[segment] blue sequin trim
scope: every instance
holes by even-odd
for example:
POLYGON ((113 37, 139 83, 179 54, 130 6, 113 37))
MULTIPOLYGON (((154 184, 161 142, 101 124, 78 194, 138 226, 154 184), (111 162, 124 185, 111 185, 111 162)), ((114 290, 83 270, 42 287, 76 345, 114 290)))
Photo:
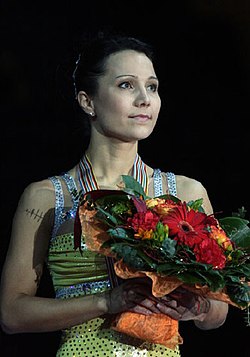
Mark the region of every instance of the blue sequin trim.
POLYGON ((175 196, 177 196, 177 192, 176 183, 175 174, 171 172, 167 172, 166 174, 168 182, 168 186, 169 194, 175 196))
POLYGON ((60 181, 57 177, 53 176, 54 177, 49 177, 54 186, 55 192, 55 214, 53 230, 51 236, 51 240, 55 239, 56 235, 56 233, 58 229, 62 223, 63 219, 62 220, 62 215, 64 204, 64 199, 61 182, 60 181))
POLYGON ((70 195, 73 202, 73 207, 66 213, 68 214, 70 218, 75 218, 78 205, 78 200, 75 196, 74 193, 77 193, 77 187, 73 178, 73 177, 66 173, 62 175, 62 178, 65 182, 69 191, 70 195))
POLYGON ((161 170, 159 169, 155 169, 154 172, 153 176, 154 182, 154 196, 157 197, 163 195, 162 181, 161 174, 161 170))
MULTIPOLYGON (((154 180, 154 186, 155 198, 164 194, 163 191, 162 183, 161 170, 159 169, 155 169, 154 172, 153 176, 154 180)), ((175 174, 171 172, 166 172, 165 174, 167 178, 168 186, 168 191, 170 195, 177 196, 176 182, 175 178, 175 174)))
POLYGON ((56 290, 56 298, 66 298, 70 296, 77 295, 87 295, 97 293, 111 288, 110 282, 109 280, 105 280, 103 281, 93 282, 77 284, 78 285, 72 285, 68 287, 60 288, 56 290))
POLYGON ((52 241, 56 238, 56 234, 59 228, 63 222, 69 219, 74 219, 76 214, 78 203, 78 199, 75 198, 74 192, 77 192, 77 188, 74 179, 68 173, 64 173, 61 177, 64 181, 70 194, 73 204, 72 208, 70 210, 66 211, 65 212, 64 202, 64 198, 62 186, 61 182, 59 178, 55 176, 49 177, 54 186, 55 192, 55 216, 54 225, 51 237, 51 241, 52 241))

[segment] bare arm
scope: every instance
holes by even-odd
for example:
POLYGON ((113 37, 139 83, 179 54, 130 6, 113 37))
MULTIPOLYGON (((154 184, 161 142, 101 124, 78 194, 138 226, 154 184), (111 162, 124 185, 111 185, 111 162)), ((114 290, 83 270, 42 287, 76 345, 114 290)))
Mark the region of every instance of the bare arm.
POLYGON ((106 308, 104 296, 90 296, 77 299, 63 300, 59 300, 51 298, 42 298, 35 296, 43 270, 53 219, 52 215, 54 202, 54 193, 52 185, 48 180, 43 182, 32 184, 25 190, 20 200, 13 222, 11 239, 5 263, 2 274, 1 285, 1 321, 3 329, 7 332, 13 333, 20 332, 28 332, 49 331, 56 330, 77 324, 102 314, 106 311, 106 308))
POLYGON ((13 222, 12 233, 8 252, 2 274, 0 296, 1 327, 7 333, 40 332, 54 331, 70 327, 107 313, 116 313, 133 308, 139 301, 145 306, 144 314, 149 314, 151 309, 147 310, 147 297, 151 295, 151 287, 142 280, 135 282, 129 281, 117 288, 105 293, 69 299, 57 299, 40 297, 36 296, 37 290, 42 273, 50 236, 53 220, 54 201, 55 199, 54 190, 50 181, 45 180, 31 185, 25 190, 20 200, 13 222))

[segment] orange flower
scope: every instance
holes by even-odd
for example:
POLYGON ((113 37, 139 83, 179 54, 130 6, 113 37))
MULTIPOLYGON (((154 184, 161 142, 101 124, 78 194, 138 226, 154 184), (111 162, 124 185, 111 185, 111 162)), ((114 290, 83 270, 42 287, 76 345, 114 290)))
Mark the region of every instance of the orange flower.
POLYGON ((231 251, 233 250, 233 246, 231 241, 224 231, 221 227, 211 226, 209 232, 209 236, 217 241, 220 246, 225 250, 227 251, 231 251))
POLYGON ((146 200, 146 203, 147 207, 156 213, 161 217, 162 217, 168 214, 171 210, 177 206, 179 205, 173 201, 169 199, 169 200, 158 198, 152 198, 154 199, 150 199, 146 200))
POLYGON ((138 232, 134 234, 134 237, 137 239, 143 239, 141 240, 148 239, 152 239, 154 236, 154 231, 152 229, 148 230, 142 229, 143 228, 138 228, 138 232))
POLYGON ((160 204, 165 203, 166 200, 165 199, 157 198, 149 198, 151 199, 146 199, 145 202, 147 207, 151 209, 160 204))

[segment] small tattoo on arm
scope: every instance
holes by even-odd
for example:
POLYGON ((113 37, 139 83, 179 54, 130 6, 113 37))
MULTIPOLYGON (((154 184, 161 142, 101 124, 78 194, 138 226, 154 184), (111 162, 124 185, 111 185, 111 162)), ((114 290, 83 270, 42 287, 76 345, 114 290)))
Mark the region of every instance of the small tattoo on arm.
POLYGON ((44 217, 44 215, 42 211, 41 213, 39 209, 35 210, 36 209, 26 209, 25 211, 28 216, 33 219, 37 221, 38 222, 40 222, 44 217))

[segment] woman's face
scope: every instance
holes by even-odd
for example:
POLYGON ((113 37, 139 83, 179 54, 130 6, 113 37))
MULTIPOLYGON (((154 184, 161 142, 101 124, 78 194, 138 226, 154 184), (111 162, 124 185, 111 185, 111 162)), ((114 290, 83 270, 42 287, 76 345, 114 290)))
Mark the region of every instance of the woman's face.
POLYGON ((98 132, 105 136, 117 139, 125 142, 129 142, 143 139, 149 136, 154 129, 160 109, 161 101, 158 92, 158 82, 153 65, 149 58, 142 53, 131 50, 125 50, 111 55, 106 62, 106 70, 104 75, 99 78, 98 83, 98 90, 92 101, 96 117, 95 119, 91 119, 92 124, 98 132))

